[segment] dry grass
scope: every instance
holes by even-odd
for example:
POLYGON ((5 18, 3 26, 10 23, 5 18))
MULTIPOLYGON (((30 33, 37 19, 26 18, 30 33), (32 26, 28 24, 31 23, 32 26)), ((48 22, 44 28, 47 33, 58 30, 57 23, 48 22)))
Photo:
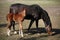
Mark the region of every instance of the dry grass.
MULTIPOLYGON (((60 40, 60 1, 23 1, 19 2, 21 1, 16 1, 12 2, 6 1, 1 0, 0 3, 1 7, 0 5, 0 40, 60 40), (35 23, 33 24, 31 29, 34 30, 30 32, 32 33, 28 34, 27 32, 28 31, 24 29, 27 29, 29 24, 30 20, 26 20, 23 22, 23 26, 24 30, 23 29, 24 33, 24 37, 22 39, 18 34, 14 35, 13 35, 9 37, 7 37, 6 32, 7 28, 6 30, 6 22, 7 24, 6 20, 6 16, 9 10, 9 6, 13 3, 18 3, 31 4, 39 4, 39 5, 43 7, 41 8, 44 8, 48 13, 50 17, 52 23, 53 31, 56 31, 57 33, 57 34, 52 36, 48 36, 48 34, 44 32, 44 28, 45 26, 42 20, 39 21, 39 28, 40 28, 42 29, 38 31, 42 31, 41 35, 39 32, 39 34, 35 32, 38 32, 35 30, 36 26, 35 28, 35 23)), ((18 25, 16 25, 16 30, 19 30, 18 29, 18 25)), ((19 31, 17 31, 17 32, 18 32, 19 31)))

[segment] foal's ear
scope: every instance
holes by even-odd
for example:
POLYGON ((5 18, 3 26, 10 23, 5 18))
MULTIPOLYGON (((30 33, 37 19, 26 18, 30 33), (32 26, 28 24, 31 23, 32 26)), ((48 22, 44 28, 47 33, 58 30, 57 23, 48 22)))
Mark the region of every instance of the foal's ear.
POLYGON ((24 8, 24 10, 20 12, 24 17, 26 14, 26 10, 24 8))
POLYGON ((27 11, 25 9, 21 12, 25 13, 27 11))

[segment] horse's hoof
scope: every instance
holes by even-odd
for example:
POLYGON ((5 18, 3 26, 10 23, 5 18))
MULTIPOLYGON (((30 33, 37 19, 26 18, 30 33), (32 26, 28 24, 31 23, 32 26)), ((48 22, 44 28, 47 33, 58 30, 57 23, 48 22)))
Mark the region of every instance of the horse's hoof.
POLYGON ((22 36, 24 35, 19 33, 19 36, 24 37, 22 36))
POLYGON ((14 30, 14 34, 17 34, 16 30, 15 32, 14 30))
POLYGON ((56 33, 54 32, 49 33, 50 37, 51 36, 56 33))

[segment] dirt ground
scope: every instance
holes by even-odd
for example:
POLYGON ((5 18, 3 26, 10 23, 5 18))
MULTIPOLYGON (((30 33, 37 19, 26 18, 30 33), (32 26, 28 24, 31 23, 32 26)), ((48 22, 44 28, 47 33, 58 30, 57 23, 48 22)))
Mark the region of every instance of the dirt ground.
MULTIPOLYGON (((7 13, 4 14, 4 12, 0 12, 0 40, 60 40, 60 5, 57 6, 54 6, 52 5, 53 6, 41 7, 47 11, 50 17, 52 23, 53 30, 52 31, 55 32, 55 34, 51 36, 50 36, 45 32, 45 25, 44 25, 44 22, 42 20, 39 20, 39 32, 37 32, 37 30, 36 30, 35 21, 34 24, 32 26, 30 31, 30 33, 27 32, 27 28, 28 28, 30 22, 30 20, 24 20, 24 22, 23 22, 23 32, 24 32, 24 37, 22 38, 18 35, 18 33, 17 34, 13 34, 13 31, 11 32, 11 36, 8 37, 6 31, 7 31, 6 24, 7 22, 6 22, 6 15, 7 13)), ((15 28, 16 27, 16 30, 18 32, 18 24, 16 24, 15 28)), ((4 10, 8 8, 5 8, 4 10)), ((13 30, 13 29, 12 29, 13 30)))

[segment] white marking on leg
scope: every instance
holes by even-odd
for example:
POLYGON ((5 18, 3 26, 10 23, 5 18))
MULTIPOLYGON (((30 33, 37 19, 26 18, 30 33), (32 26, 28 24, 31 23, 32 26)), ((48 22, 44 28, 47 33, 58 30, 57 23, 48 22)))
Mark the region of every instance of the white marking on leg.
POLYGON ((20 25, 19 32, 19 36, 20 34, 22 38, 23 36, 23 32, 22 31, 23 27, 22 29, 22 24, 19 20, 19 27, 20 25))
POLYGON ((8 28, 7 33, 7 35, 10 36, 10 30, 8 28))
POLYGON ((20 29, 19 31, 19 37, 20 35, 20 29))
POLYGON ((21 29, 21 35, 23 38, 23 31, 21 29))
POLYGON ((21 35, 22 38, 23 36, 23 32, 21 31, 23 30, 19 31, 19 37, 21 35))

